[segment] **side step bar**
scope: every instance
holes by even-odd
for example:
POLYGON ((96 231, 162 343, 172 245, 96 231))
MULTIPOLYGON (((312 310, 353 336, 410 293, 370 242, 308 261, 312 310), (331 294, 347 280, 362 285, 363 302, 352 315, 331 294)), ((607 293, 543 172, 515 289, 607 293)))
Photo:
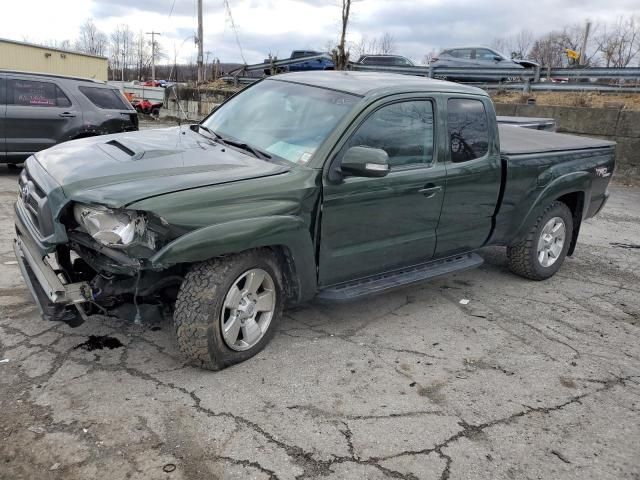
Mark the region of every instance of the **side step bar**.
POLYGON ((421 282, 451 273, 478 267, 485 261, 475 252, 446 258, 388 273, 371 276, 355 281, 339 284, 322 290, 317 294, 318 299, 333 301, 348 301, 421 282))

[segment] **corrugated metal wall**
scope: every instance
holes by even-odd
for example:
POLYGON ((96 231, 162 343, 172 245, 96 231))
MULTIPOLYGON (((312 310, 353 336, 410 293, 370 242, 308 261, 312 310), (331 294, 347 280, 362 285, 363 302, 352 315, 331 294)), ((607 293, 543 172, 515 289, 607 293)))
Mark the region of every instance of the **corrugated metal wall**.
POLYGON ((7 69, 84 77, 107 81, 107 58, 89 56, 68 52, 64 52, 48 48, 9 42, 0 40, 0 69, 7 69))

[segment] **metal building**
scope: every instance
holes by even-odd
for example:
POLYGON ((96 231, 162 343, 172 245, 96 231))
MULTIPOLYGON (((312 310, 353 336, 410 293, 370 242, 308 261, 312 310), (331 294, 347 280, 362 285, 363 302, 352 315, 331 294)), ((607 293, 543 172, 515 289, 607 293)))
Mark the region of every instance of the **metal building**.
POLYGON ((79 52, 65 50, 0 38, 0 69, 5 69, 84 77, 107 81, 108 62, 106 57, 91 55, 79 52))

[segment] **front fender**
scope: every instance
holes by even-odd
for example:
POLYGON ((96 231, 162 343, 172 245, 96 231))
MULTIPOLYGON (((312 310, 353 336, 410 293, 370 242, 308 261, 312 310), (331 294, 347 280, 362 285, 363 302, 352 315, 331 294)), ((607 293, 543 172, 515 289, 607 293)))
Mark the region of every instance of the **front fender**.
POLYGON ((316 270, 314 250, 311 233, 303 220, 299 217, 283 215, 244 219, 208 226, 191 232, 167 244, 150 259, 153 267, 159 268, 181 263, 194 263, 204 261, 221 255, 235 253, 254 248, 273 246, 287 247, 293 261, 299 288, 300 300, 311 298, 316 292, 316 270))
MULTIPOLYGON (((509 244, 514 244, 519 242, 524 239, 546 207, 552 202, 563 196, 571 193, 580 192, 584 193, 585 197, 584 205, 588 205, 591 188, 591 175, 587 172, 581 171, 566 174, 556 179, 547 185, 538 195, 527 210, 522 212, 522 220, 509 244)), ((584 216, 584 210, 581 215, 584 216)))

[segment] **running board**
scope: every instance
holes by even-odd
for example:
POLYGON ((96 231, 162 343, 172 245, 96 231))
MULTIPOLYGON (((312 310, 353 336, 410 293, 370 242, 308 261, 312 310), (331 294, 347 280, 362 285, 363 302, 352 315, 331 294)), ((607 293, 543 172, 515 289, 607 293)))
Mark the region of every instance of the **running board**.
POLYGON ((451 273, 466 270, 480 266, 484 260, 475 253, 468 253, 426 263, 388 273, 371 276, 355 281, 340 284, 321 290, 316 297, 321 300, 340 301, 347 301, 375 294, 425 281, 451 273))

